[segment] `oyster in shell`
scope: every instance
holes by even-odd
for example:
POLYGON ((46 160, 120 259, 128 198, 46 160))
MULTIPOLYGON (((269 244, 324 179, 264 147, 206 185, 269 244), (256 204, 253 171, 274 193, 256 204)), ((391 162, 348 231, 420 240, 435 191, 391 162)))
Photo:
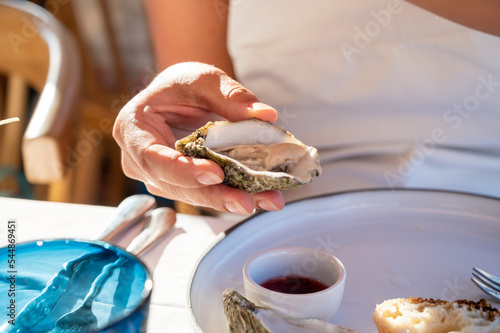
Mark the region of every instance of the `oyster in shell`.
POLYGON ((223 294, 224 311, 228 322, 228 328, 231 333, 287 333, 291 332, 298 333, 317 333, 321 332, 342 333, 355 333, 354 330, 349 329, 323 321, 315 319, 301 319, 289 317, 269 308, 258 306, 248 300, 236 291, 230 289, 226 289, 223 294))
POLYGON ((251 119, 237 122, 220 121, 216 122, 210 122, 190 135, 177 141, 175 146, 177 150, 187 156, 211 159, 223 168, 225 175, 224 184, 244 190, 251 193, 273 190, 295 189, 311 181, 321 173, 318 154, 316 149, 305 145, 288 132, 277 127, 268 122, 261 121, 257 119, 251 119))

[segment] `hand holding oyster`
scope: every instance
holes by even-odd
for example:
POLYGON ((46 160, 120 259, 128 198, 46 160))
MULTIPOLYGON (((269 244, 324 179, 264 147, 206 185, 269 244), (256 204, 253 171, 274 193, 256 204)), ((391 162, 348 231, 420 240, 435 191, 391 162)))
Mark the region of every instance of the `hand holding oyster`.
POLYGON ((225 176, 224 184, 241 189, 251 193, 274 190, 296 189, 305 184, 310 182, 321 173, 317 150, 313 147, 307 146, 298 140, 290 133, 275 126, 270 123, 256 119, 251 119, 235 122, 222 121, 216 122, 210 122, 190 135, 176 142, 175 148, 186 156, 210 159, 217 163, 224 171, 225 176))
POLYGON ((192 131, 206 123, 210 119, 226 119, 232 121, 254 118, 272 122, 276 121, 278 114, 274 108, 259 101, 255 95, 220 69, 210 65, 197 62, 185 62, 172 65, 163 71, 143 90, 126 104, 118 114, 113 130, 113 136, 121 150, 123 171, 127 177, 143 182, 147 190, 152 194, 196 206, 245 215, 249 214, 256 208, 274 211, 280 210, 284 205, 283 195, 278 191, 268 191, 250 194, 221 184, 224 178, 223 170, 209 159, 194 159, 186 158, 173 147, 180 134, 187 130, 192 131))

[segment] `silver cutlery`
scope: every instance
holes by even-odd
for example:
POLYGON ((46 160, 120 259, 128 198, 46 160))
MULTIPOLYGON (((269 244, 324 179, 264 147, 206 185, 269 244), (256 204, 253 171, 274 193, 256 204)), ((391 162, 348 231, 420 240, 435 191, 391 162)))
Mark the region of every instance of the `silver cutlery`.
POLYGON ((171 231, 176 222, 176 213, 172 208, 161 207, 152 211, 150 215, 146 217, 144 224, 144 228, 130 243, 126 249, 126 251, 137 256, 141 256, 151 249, 154 245, 168 233, 171 231))
POLYGON ((95 239, 110 242, 114 241, 121 235, 130 229, 140 221, 148 211, 150 211, 156 207, 156 202, 153 196, 142 194, 141 194, 128 197, 121 202, 117 208, 117 211, 113 219, 98 235, 95 239))
MULTIPOLYGON (((21 310, 17 316, 17 324, 13 327, 7 327, 9 332, 21 332, 29 329, 37 325, 40 321, 49 316, 61 298, 66 292, 69 285, 73 277, 83 263, 99 258, 103 254, 99 252, 97 253, 87 253, 66 263, 63 267, 49 282, 39 295, 26 304, 21 310)), ((139 222, 143 219, 145 214, 156 205, 154 198, 148 195, 135 195, 125 199, 117 208, 116 215, 106 228, 100 234, 101 240, 108 239, 113 239, 139 222)), ((7 329, 0 326, 0 330, 7 329)))
POLYGON ((500 277, 496 276, 485 271, 481 269, 474 267, 472 273, 473 277, 471 279, 478 287, 486 293, 500 301, 500 277))
MULTIPOLYGON (((100 275, 94 280, 88 293, 79 308, 61 317, 55 324, 54 331, 88 332, 97 328, 98 320, 92 310, 92 302, 99 293, 104 284, 112 275, 114 270, 127 262, 127 258, 121 257, 118 260, 107 265, 103 269, 100 275)), ((140 255, 145 253, 170 231, 173 227, 176 221, 175 211, 173 209, 164 207, 155 209, 147 218, 145 227, 132 241, 129 245, 126 250, 133 255, 140 255)))

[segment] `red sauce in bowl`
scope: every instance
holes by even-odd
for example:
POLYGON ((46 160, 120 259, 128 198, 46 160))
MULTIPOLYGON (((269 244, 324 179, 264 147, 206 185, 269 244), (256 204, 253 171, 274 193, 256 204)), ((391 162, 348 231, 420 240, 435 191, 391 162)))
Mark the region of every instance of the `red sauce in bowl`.
POLYGON ((279 277, 273 278, 262 283, 261 286, 267 289, 278 292, 289 294, 305 294, 317 292, 329 288, 325 284, 315 279, 309 277, 295 276, 283 276, 279 277))

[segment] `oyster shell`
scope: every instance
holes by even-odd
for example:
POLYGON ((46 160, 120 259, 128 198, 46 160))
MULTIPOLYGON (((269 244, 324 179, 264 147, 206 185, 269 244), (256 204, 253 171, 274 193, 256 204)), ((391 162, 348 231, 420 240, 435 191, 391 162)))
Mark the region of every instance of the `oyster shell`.
POLYGON ((187 156, 211 159, 223 168, 225 175, 224 184, 245 190, 250 193, 273 190, 295 189, 311 181, 321 173, 318 154, 316 149, 305 145, 288 132, 277 127, 268 122, 261 121, 257 119, 250 119, 237 122, 220 121, 216 122, 210 122, 190 135, 177 141, 175 146, 177 150, 187 156))
POLYGON ((228 328, 231 333, 287 333, 291 332, 298 333, 316 333, 320 332, 343 333, 354 333, 356 331, 316 319, 301 319, 289 317, 269 308, 258 306, 248 300, 236 291, 230 289, 226 289, 223 294, 224 311, 228 322, 228 328))

